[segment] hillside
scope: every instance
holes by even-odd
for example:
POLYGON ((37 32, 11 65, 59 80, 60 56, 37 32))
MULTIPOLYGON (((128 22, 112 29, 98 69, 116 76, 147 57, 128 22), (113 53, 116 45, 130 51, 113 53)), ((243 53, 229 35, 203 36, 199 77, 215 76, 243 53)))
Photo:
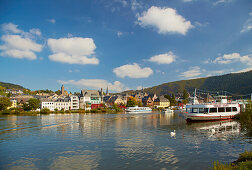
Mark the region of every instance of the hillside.
POLYGON ((0 86, 5 87, 7 89, 15 89, 20 90, 24 90, 27 88, 22 87, 22 86, 10 83, 0 82, 0 86))
MULTIPOLYGON (((146 92, 150 94, 156 93, 157 95, 161 95, 175 93, 179 93, 183 92, 184 89, 189 90, 187 91, 192 92, 195 88, 208 91, 226 91, 239 95, 245 94, 252 93, 252 69, 251 71, 240 73, 232 73, 224 75, 202 78, 188 80, 184 80, 166 83, 156 86, 149 88, 144 89, 144 92, 146 92)), ((128 93, 132 93, 135 91, 128 91, 128 93)))

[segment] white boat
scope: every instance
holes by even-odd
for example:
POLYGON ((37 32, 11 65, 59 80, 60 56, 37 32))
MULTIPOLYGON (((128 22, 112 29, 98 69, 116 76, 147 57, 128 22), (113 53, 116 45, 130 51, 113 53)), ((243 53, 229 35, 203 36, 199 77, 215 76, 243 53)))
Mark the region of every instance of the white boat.
POLYGON ((194 104, 186 105, 186 110, 183 114, 186 120, 189 121, 200 121, 219 120, 231 119, 240 112, 240 108, 238 103, 236 102, 228 102, 227 100, 227 96, 217 96, 216 99, 217 100, 213 103, 203 103, 201 104, 194 102, 194 104))
POLYGON ((162 110, 162 113, 174 113, 174 110, 173 110, 169 108, 166 108, 162 110))
POLYGON ((148 113, 152 112, 152 109, 148 107, 140 107, 137 106, 133 107, 128 107, 126 108, 126 112, 135 113, 148 113))

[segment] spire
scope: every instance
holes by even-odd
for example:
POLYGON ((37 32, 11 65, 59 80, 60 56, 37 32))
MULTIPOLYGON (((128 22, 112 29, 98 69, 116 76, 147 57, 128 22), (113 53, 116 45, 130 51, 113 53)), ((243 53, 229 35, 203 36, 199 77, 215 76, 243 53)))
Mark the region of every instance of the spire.
POLYGON ((108 94, 108 85, 106 91, 106 97, 108 94))

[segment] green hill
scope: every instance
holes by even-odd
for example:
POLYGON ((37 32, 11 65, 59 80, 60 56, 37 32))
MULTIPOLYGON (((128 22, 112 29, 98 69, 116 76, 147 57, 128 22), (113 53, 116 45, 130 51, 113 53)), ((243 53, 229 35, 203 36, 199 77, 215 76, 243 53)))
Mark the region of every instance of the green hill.
POLYGON ((22 86, 10 83, 0 82, 0 86, 3 87, 5 87, 7 89, 15 89, 20 90, 24 90, 27 89, 22 86))
MULTIPOLYGON (((182 93, 184 89, 188 90, 189 92, 193 92, 195 88, 207 91, 227 91, 234 94, 239 95, 247 94, 252 93, 252 69, 251 71, 240 73, 232 73, 224 75, 202 78, 188 80, 184 80, 166 83, 156 86, 149 88, 144 89, 144 92, 146 92, 150 94, 156 93, 158 95, 162 95, 174 93, 182 93)), ((136 91, 128 91, 128 93, 133 93, 136 91)))

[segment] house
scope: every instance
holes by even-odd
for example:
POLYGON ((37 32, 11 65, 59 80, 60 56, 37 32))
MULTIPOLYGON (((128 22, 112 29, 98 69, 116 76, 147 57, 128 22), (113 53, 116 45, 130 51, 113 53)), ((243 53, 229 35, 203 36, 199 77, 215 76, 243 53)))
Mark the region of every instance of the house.
POLYGON ((153 101, 151 97, 152 96, 145 96, 142 100, 142 101, 143 106, 147 107, 145 106, 149 107, 153 107, 153 101))
POLYGON ((81 90, 80 99, 79 104, 80 102, 80 108, 82 109, 86 109, 88 105, 88 107, 89 109, 92 104, 100 104, 104 101, 102 101, 103 97, 102 90, 101 91, 95 90, 81 90))
POLYGON ((43 98, 39 100, 41 100, 41 109, 47 108, 51 111, 55 111, 56 109, 59 110, 70 110, 71 108, 71 103, 69 98, 63 98, 55 100, 45 99, 47 98, 43 98))
POLYGON ((71 110, 78 110, 79 108, 79 97, 75 95, 71 95, 70 98, 70 106, 71 110))
POLYGON ((13 99, 9 100, 11 101, 11 106, 6 109, 15 108, 17 107, 17 100, 13 99))
POLYGON ((166 98, 163 96, 158 97, 155 101, 154 99, 154 107, 159 108, 160 107, 165 108, 170 106, 170 101, 166 98))

